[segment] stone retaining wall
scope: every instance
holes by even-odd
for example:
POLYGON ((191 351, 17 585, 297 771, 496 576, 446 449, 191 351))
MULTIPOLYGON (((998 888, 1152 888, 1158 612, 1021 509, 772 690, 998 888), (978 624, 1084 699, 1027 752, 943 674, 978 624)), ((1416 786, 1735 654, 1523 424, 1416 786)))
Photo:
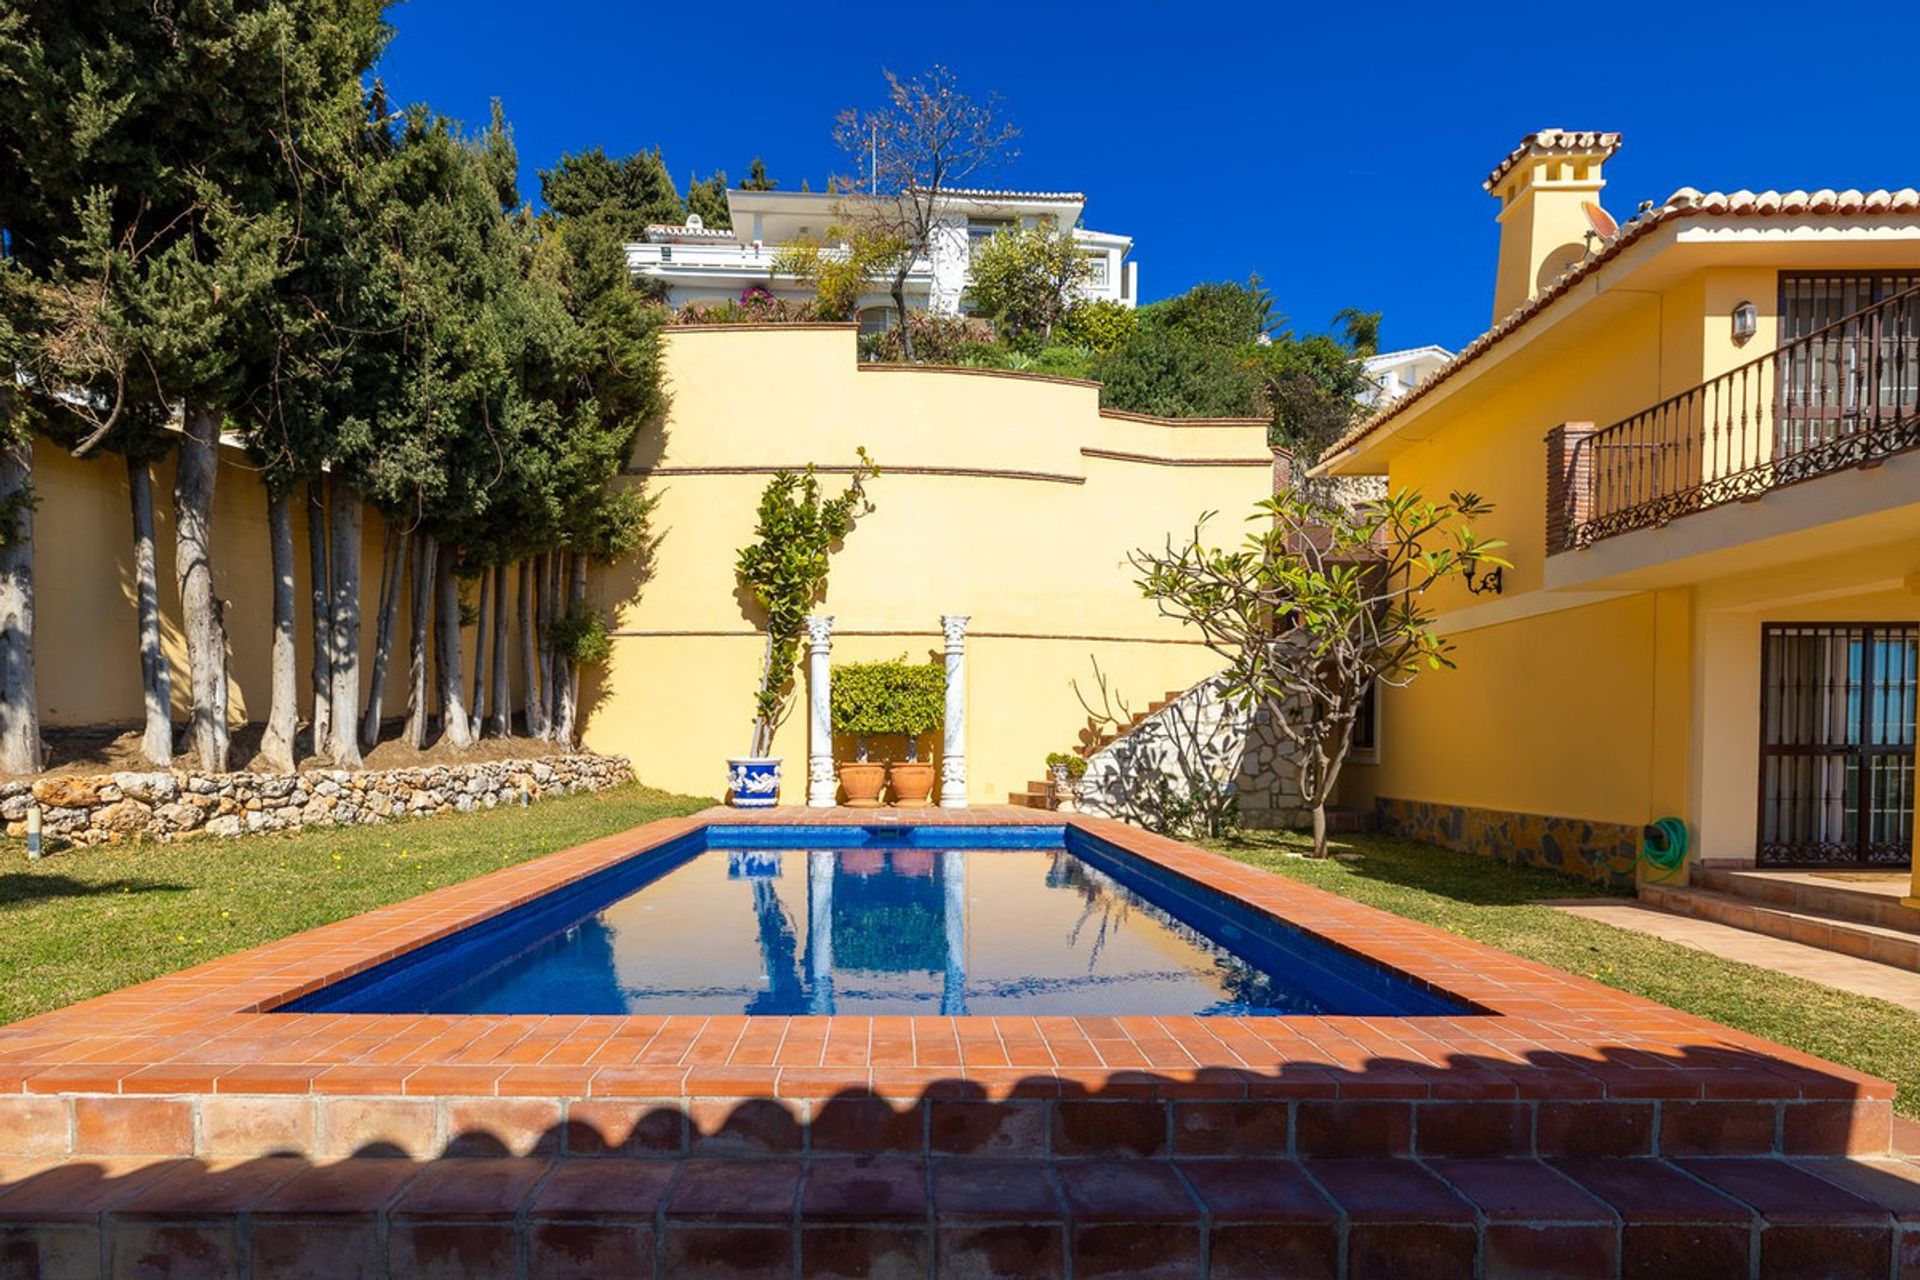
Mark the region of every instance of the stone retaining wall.
POLYGON ((1080 811, 1161 829, 1167 796, 1183 799, 1200 793, 1234 797, 1242 824, 1258 828, 1288 828, 1308 824, 1311 812, 1301 806, 1292 768, 1290 746, 1268 716, 1231 705, 1222 695, 1219 677, 1200 683, 1088 758, 1088 769, 1076 789, 1080 811))
POLYGON ((375 771, 315 770, 294 774, 159 771, 19 780, 0 784, 0 816, 8 836, 24 836, 29 806, 39 804, 45 837, 82 845, 144 840, 169 841, 202 836, 222 837, 305 827, 375 823, 398 817, 474 811, 546 796, 604 789, 633 779, 632 767, 624 757, 578 754, 375 771))

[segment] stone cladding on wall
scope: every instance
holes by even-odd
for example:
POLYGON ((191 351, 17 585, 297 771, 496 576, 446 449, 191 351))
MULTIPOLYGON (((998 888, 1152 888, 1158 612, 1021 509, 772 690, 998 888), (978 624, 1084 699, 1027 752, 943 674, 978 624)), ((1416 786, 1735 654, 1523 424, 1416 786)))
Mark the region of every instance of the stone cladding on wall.
POLYGON ((1458 805, 1382 797, 1375 802, 1382 832, 1517 864, 1546 869, 1613 888, 1631 890, 1636 884, 1636 868, 1642 836, 1641 828, 1575 818, 1502 811, 1458 805))

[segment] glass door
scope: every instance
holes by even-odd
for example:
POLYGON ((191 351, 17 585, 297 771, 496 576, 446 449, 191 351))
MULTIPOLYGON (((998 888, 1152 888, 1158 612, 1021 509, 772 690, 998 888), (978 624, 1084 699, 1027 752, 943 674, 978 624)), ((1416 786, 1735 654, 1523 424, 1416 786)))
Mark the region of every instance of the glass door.
POLYGON ((1920 624, 1767 624, 1763 629, 1759 837, 1756 861, 1761 865, 1896 865, 1910 862, 1912 849, 1916 698, 1920 683, 1920 624))

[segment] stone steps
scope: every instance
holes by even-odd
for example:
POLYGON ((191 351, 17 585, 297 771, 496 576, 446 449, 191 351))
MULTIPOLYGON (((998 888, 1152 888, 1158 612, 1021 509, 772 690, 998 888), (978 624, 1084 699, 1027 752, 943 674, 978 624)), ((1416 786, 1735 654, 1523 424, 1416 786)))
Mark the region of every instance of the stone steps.
POLYGON ((1920 935, 1920 911, 1901 904, 1910 883, 1902 871, 1897 882, 1902 892, 1893 893, 1866 887, 1853 887, 1842 881, 1811 883, 1806 877, 1723 867, 1701 867, 1694 870, 1691 883, 1696 887, 1755 901, 1773 907, 1828 916, 1920 935))
POLYGON ((1778 906, 1741 895, 1704 888, 1644 884, 1639 887, 1640 901, 1668 912, 1710 921, 1920 973, 1920 934, 1810 909, 1778 906))
MULTIPOLYGON (((1164 709, 1183 695, 1183 691, 1169 691, 1163 698, 1149 703, 1146 709, 1136 713, 1119 729, 1083 740, 1074 750, 1083 758, 1089 758, 1129 733, 1155 714, 1164 709)), ((1050 779, 1036 782, 1029 781, 1024 791, 1010 793, 1008 803, 1018 807, 1047 810, 1053 808, 1051 796, 1052 785, 1050 779)))
POLYGON ((932 1161, 882 1157, 568 1161, 509 1157, 421 1161, 357 1158, 319 1166, 291 1156, 235 1163, 89 1161, 0 1175, 0 1254, 9 1277, 179 1274, 165 1267, 191 1259, 193 1276, 268 1279, 297 1276, 632 1277, 707 1275, 1093 1276, 1098 1275, 1421 1277, 1425 1280, 1502 1276, 1814 1276, 1884 1280, 1920 1250, 1920 1167, 1903 1160, 1709 1158, 1088 1160, 932 1161))

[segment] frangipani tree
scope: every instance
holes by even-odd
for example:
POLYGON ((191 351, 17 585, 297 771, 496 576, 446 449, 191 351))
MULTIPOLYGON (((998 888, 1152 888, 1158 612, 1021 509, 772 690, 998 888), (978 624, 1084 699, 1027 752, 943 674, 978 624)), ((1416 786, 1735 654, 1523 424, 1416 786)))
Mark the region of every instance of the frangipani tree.
POLYGON ((1351 748, 1353 728, 1367 693, 1376 683, 1403 687, 1423 672, 1451 666, 1452 643, 1439 633, 1424 598, 1437 583, 1461 570, 1506 565, 1496 553, 1505 543, 1477 535, 1471 523, 1493 509, 1475 494, 1457 492, 1436 503, 1411 490, 1351 505, 1311 489, 1292 487, 1259 503, 1249 521, 1254 527, 1236 548, 1219 548, 1205 541, 1205 515, 1184 544, 1169 539, 1163 551, 1138 550, 1130 555, 1142 591, 1164 615, 1196 628, 1209 648, 1228 661, 1223 694, 1241 708, 1263 708, 1292 749, 1300 797, 1312 814, 1315 857, 1327 853, 1325 810, 1351 748))

